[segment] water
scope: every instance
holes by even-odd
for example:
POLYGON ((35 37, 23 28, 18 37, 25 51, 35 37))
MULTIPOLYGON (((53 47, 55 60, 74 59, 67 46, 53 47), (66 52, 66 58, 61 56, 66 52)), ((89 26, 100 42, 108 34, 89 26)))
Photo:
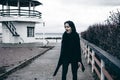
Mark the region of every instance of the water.
POLYGON ((53 38, 56 37, 60 37, 61 38, 63 33, 37 33, 35 34, 36 38, 43 38, 44 35, 44 38, 48 38, 49 37, 53 38))
POLYGON ((48 43, 52 43, 61 42, 62 34, 64 33, 36 33, 35 36, 36 40, 40 42, 46 43, 50 42, 48 43))

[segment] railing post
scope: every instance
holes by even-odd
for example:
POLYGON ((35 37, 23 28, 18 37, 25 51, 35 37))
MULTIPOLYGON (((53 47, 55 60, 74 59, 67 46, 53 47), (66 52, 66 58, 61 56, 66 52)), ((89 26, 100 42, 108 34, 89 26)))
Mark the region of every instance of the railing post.
POLYGON ((20 1, 18 0, 17 7, 18 5, 18 12, 17 16, 20 16, 20 1))
POLYGON ((0 15, 5 16, 3 15, 4 13, 4 5, 2 5, 2 14, 0 15))
POLYGON ((86 44, 82 43, 83 49, 83 53, 85 56, 85 45, 86 44))
POLYGON ((29 17, 31 17, 31 2, 29 2, 29 17))
POLYGON ((81 45, 82 53, 85 54, 85 45, 83 41, 81 39, 81 44, 80 42, 81 45))
POLYGON ((105 64, 103 60, 101 58, 101 80, 105 80, 105 78, 102 68, 105 67, 105 64))
POLYGON ((82 43, 83 47, 83 53, 85 56, 85 43, 84 42, 82 43))
POLYGON ((87 50, 87 54, 88 52, 87 57, 88 58, 87 61, 88 65, 90 62, 90 48, 88 46, 87 50))
POLYGON ((85 58, 87 58, 87 46, 88 45, 84 44, 85 50, 84 48, 85 52, 85 58))
POLYGON ((94 71, 95 59, 94 58, 95 54, 93 50, 92 51, 92 72, 94 72, 94 71))
POLYGON ((81 53, 83 53, 84 55, 83 49, 84 51, 83 47, 83 43, 80 39, 80 41, 81 53))

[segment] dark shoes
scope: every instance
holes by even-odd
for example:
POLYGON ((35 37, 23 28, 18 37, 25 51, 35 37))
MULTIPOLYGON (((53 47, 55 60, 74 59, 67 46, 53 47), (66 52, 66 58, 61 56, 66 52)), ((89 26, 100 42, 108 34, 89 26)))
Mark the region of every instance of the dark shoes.
POLYGON ((86 71, 85 70, 85 66, 84 68, 83 64, 81 70, 82 68, 82 72, 86 71))

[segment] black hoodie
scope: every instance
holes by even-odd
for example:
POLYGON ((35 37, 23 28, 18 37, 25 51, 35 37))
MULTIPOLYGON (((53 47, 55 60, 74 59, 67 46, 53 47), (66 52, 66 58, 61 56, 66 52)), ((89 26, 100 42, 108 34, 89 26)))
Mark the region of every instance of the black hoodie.
POLYGON ((65 31, 62 37, 61 49, 60 56, 57 67, 53 75, 54 76, 55 76, 59 68, 62 64, 76 62, 81 62, 82 63, 81 57, 81 53, 80 40, 79 34, 76 32, 76 29, 74 23, 70 21, 65 22, 64 24, 68 23, 71 28, 72 28, 72 32, 70 33, 68 33, 65 31))
POLYGON ((63 64, 63 62, 67 63, 66 62, 72 63, 70 62, 81 62, 81 54, 80 41, 79 34, 76 32, 68 34, 69 33, 64 32, 62 39, 61 50, 60 57, 59 61, 61 61, 59 62, 63 64))

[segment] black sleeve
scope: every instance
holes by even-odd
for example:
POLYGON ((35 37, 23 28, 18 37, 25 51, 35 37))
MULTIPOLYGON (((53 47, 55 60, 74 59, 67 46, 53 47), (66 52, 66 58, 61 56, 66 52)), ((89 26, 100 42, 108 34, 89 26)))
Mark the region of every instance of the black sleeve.
POLYGON ((79 34, 77 34, 77 42, 78 50, 79 62, 82 62, 81 56, 81 52, 80 39, 79 34))

